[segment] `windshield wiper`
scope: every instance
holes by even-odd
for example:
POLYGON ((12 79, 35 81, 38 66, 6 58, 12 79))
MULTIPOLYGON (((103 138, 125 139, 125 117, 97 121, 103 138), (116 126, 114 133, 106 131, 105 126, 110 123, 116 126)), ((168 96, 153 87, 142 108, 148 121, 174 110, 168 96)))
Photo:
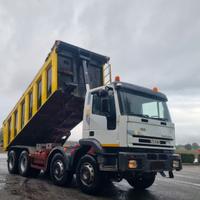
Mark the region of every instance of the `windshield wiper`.
POLYGON ((132 115, 146 118, 149 118, 149 115, 140 114, 130 113, 132 115))
POLYGON ((165 118, 161 118, 156 116, 153 116, 149 117, 152 119, 164 121, 168 121, 169 120, 165 118))

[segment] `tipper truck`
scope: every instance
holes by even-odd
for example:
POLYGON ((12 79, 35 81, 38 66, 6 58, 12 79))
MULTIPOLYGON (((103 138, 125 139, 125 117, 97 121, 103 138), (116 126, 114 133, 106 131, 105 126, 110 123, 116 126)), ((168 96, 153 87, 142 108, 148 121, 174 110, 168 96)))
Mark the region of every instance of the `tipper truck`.
POLYGON ((119 181, 126 179, 129 184, 136 189, 146 189, 152 185, 158 172, 165 177, 173 178, 173 170, 181 170, 182 166, 180 156, 174 153, 175 147, 175 133, 174 128, 167 105, 167 97, 156 88, 149 89, 121 81, 118 75, 112 83, 111 78, 111 67, 108 57, 83 49, 61 41, 56 41, 43 66, 3 123, 3 149, 8 152, 8 171, 12 174, 18 174, 25 177, 36 176, 41 172, 50 176, 54 184, 62 186, 69 186, 74 176, 78 186, 85 193, 94 194, 104 187, 110 180, 119 181), (77 126, 83 120, 82 131, 82 138, 75 145, 65 145, 73 128, 77 126), (166 176, 165 171, 170 175, 166 176))

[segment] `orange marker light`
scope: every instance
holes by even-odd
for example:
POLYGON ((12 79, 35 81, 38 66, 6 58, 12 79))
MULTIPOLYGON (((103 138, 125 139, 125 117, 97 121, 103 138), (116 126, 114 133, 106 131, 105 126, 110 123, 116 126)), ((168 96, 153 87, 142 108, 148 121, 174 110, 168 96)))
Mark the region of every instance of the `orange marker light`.
POLYGON ((154 90, 152 91, 156 93, 159 92, 159 89, 156 87, 155 87, 151 90, 154 90))
POLYGON ((129 160, 128 165, 128 166, 130 169, 134 169, 137 168, 137 161, 135 160, 129 160))
POLYGON ((119 82, 120 80, 120 76, 116 76, 115 79, 116 82, 119 82))

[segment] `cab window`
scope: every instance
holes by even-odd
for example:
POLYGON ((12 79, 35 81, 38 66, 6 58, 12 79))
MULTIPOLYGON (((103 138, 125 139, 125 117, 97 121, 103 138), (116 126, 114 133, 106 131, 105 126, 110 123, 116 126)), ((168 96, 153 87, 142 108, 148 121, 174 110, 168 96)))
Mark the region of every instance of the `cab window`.
POLYGON ((114 96, 113 94, 109 95, 102 96, 97 93, 96 93, 94 94, 93 95, 92 112, 93 114, 97 115, 101 115, 106 117, 107 119, 107 129, 110 130, 114 130, 116 127, 116 112, 115 105, 114 96))

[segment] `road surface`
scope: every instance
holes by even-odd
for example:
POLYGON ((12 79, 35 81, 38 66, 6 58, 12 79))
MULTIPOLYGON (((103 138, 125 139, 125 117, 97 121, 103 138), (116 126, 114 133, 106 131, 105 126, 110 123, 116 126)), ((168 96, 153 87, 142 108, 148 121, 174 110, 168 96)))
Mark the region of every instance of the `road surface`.
POLYGON ((80 192, 75 183, 69 188, 59 187, 52 184, 50 180, 40 177, 36 179, 29 179, 16 175, 12 175, 8 174, 7 170, 6 161, 6 157, 4 154, 0 154, 0 200, 48 200, 84 200, 88 199, 93 200, 112 200, 110 199, 119 200, 174 200, 200 200, 200 166, 184 166, 184 169, 180 172, 175 172, 175 179, 162 178, 159 174, 157 177, 154 185, 147 190, 142 192, 138 192, 131 188, 125 180, 119 183, 115 183, 111 184, 98 196, 89 196, 80 192))

